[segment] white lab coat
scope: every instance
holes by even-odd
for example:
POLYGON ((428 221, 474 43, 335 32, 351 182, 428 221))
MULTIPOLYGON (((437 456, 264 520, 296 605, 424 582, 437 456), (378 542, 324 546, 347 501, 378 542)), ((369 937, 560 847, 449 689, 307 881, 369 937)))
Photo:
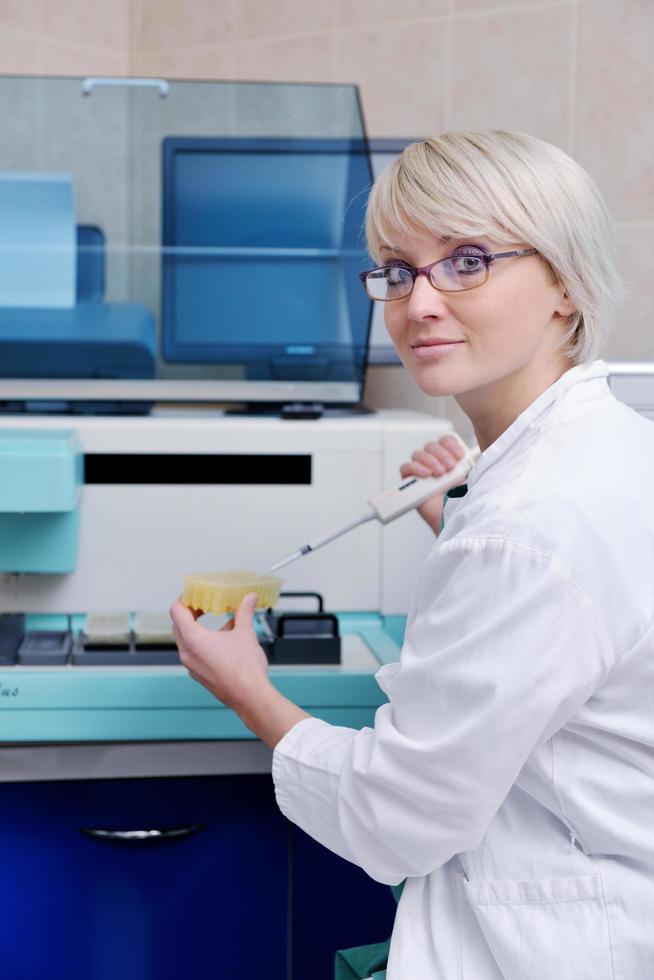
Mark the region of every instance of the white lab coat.
POLYGON ((330 849, 364 868, 376 880, 391 884, 407 878, 392 937, 387 980, 654 980, 654 425, 614 399, 601 361, 570 369, 528 407, 480 457, 469 478, 467 495, 446 502, 445 528, 428 556, 417 583, 400 662, 382 667, 376 678, 390 700, 376 712, 374 729, 352 730, 309 718, 297 724, 278 744, 272 760, 277 799, 285 815, 330 849))

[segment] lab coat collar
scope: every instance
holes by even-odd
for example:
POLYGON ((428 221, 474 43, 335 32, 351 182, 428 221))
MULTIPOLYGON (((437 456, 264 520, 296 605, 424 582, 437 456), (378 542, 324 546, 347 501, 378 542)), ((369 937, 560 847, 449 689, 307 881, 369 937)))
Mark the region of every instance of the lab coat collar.
POLYGON ((610 373, 605 361, 597 360, 586 364, 575 366, 568 370, 529 405, 515 420, 479 457, 468 477, 468 488, 473 487, 481 474, 502 457, 524 431, 563 393, 579 382, 604 378, 610 373))

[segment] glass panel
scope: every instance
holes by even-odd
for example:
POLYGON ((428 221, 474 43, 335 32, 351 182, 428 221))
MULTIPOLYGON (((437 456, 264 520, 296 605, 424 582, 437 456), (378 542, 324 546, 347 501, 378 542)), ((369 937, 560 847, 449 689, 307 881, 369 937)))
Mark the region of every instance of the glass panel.
POLYGON ((368 264, 361 230, 372 170, 355 86, 163 81, 157 79, 4 78, 0 78, 0 216, 0 253, 4 258, 0 279, 0 403, 28 397, 250 400, 314 400, 356 402, 361 396, 371 309, 356 276, 368 264), (95 386, 71 384, 91 379, 95 386))

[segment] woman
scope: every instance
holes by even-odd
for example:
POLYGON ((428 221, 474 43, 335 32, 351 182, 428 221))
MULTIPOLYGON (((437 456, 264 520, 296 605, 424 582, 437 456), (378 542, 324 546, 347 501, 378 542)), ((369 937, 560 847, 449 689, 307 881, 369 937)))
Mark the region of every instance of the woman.
MULTIPOLYGON (((182 658, 192 675, 238 712, 250 729, 275 748, 272 770, 281 811, 315 838, 386 884, 406 880, 391 943, 387 980, 650 980, 654 975, 654 512, 654 426, 613 398, 598 352, 618 289, 605 207, 586 173, 557 148, 522 134, 452 133, 409 147, 372 189, 367 218, 368 242, 378 267, 363 276, 370 295, 384 302, 387 327, 402 361, 424 393, 454 396, 474 426, 481 452, 463 497, 446 500, 443 530, 417 581, 400 662, 383 667, 376 676, 390 701, 377 711, 374 728, 356 732, 312 718, 273 689, 251 625, 253 599, 243 600, 231 631, 211 635, 178 603, 172 611, 182 658)), ((429 445, 401 470, 422 476, 454 463, 443 445, 429 445)), ((423 512, 435 524, 439 502, 423 512)))

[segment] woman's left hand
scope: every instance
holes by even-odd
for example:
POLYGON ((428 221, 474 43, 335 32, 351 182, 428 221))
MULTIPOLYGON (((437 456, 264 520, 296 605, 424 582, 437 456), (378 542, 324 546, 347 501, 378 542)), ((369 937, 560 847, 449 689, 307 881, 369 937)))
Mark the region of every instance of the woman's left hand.
POLYGON ((185 606, 178 600, 169 611, 174 624, 173 631, 179 649, 181 662, 187 669, 192 678, 199 682, 224 704, 241 715, 250 702, 271 686, 268 676, 268 662, 265 654, 258 642, 253 623, 253 617, 257 599, 256 594, 248 594, 241 602, 233 618, 218 631, 211 631, 196 621, 198 614, 185 606))
POLYGON ((249 594, 241 602, 233 618, 220 631, 211 631, 195 621, 200 614, 187 608, 178 600, 170 609, 174 634, 180 653, 181 660, 192 678, 200 683, 228 707, 235 711, 252 732, 273 749, 295 724, 310 717, 305 711, 279 693, 269 679, 267 658, 257 639, 253 624, 253 617, 257 598, 256 594, 249 594))

